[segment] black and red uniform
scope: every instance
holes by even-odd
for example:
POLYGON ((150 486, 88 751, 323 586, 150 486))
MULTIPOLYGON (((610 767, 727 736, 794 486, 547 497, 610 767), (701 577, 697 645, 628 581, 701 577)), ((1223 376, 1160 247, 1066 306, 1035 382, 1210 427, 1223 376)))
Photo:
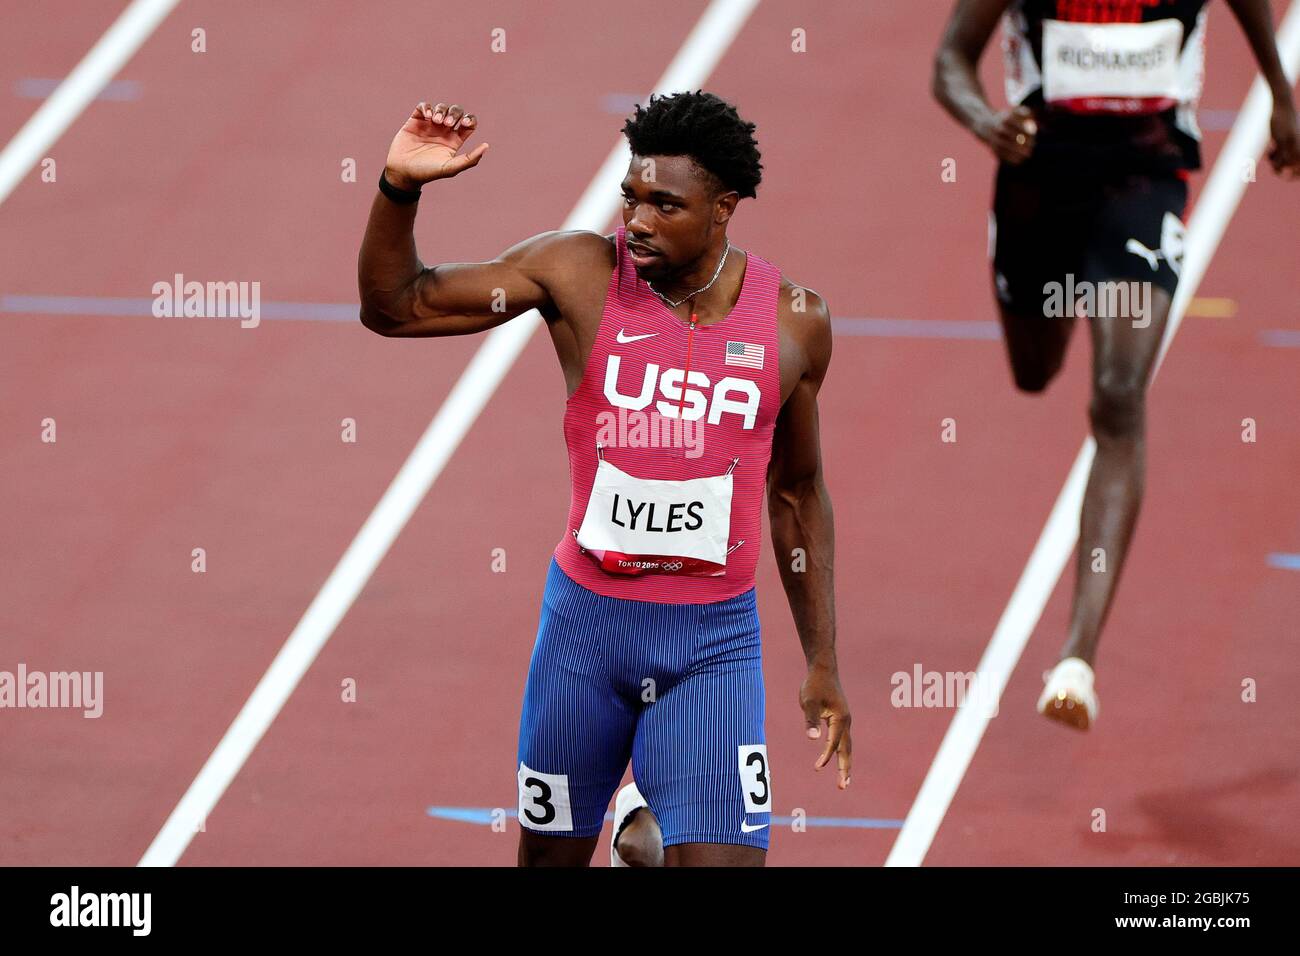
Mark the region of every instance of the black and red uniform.
POLYGON ((1015 0, 1002 18, 1007 100, 1033 110, 1038 127, 1033 156, 1019 166, 999 166, 991 227, 994 279, 999 299, 1020 314, 1039 314, 1046 286, 1072 273, 1075 282, 1147 280, 1173 294, 1181 267, 1183 217, 1187 199, 1187 174, 1201 165, 1196 109, 1202 85, 1207 0, 1015 0))

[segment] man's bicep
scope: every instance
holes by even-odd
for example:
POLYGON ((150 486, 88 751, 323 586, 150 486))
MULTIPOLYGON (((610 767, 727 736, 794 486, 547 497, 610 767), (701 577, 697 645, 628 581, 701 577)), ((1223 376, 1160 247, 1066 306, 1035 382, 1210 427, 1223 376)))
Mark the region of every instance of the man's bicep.
POLYGON ((769 490, 773 493, 795 489, 817 478, 821 470, 818 403, 817 399, 818 383, 810 378, 805 378, 799 382, 779 413, 773 436, 773 447, 768 476, 769 490))
POLYGON ((818 395, 829 369, 833 342, 831 321, 828 308, 821 296, 811 290, 805 290, 806 308, 792 325, 798 333, 788 346, 797 349, 803 370, 801 376, 780 411, 774 433, 772 464, 769 470, 769 481, 774 489, 796 487, 819 476, 821 468, 818 395))
POLYGON ((547 233, 524 240, 490 261, 473 263, 444 263, 424 269, 413 286, 412 317, 420 321, 447 318, 486 319, 486 328, 534 308, 542 309, 552 302, 546 278, 557 269, 556 260, 562 252, 562 243, 555 238, 563 234, 547 233))

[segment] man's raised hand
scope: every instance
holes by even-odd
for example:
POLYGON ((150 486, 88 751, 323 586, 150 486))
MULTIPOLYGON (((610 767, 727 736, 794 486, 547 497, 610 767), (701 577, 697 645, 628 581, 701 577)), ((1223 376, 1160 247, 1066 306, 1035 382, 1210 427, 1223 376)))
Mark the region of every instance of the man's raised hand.
POLYGON ((487 143, 481 144, 468 154, 457 154, 477 127, 477 116, 465 112, 459 105, 435 104, 420 102, 393 139, 386 162, 385 176, 393 186, 403 189, 415 190, 425 183, 438 179, 452 177, 477 164, 489 147, 487 143))

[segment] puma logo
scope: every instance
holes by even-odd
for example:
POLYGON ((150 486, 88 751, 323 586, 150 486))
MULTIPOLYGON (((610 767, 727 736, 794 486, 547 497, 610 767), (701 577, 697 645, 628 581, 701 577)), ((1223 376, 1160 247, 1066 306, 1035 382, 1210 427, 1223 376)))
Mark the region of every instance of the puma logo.
POLYGON ((1179 218, 1172 213, 1166 212, 1162 221, 1159 249, 1151 249, 1135 238, 1128 239, 1125 246, 1126 251, 1140 257, 1147 262, 1152 271, 1158 271, 1160 259, 1165 259, 1176 276, 1180 274, 1185 248, 1185 227, 1179 218))
POLYGON ((1152 271, 1157 271, 1159 261, 1165 254, 1161 251, 1151 250, 1142 243, 1135 239, 1130 238, 1126 244, 1126 251, 1139 256, 1147 261, 1152 271))

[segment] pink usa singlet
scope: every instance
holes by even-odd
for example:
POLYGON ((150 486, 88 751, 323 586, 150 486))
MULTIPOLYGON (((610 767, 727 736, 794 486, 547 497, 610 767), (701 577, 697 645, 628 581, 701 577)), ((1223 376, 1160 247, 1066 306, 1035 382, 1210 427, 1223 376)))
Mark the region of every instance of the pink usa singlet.
MULTIPOLYGON (((617 263, 610 278, 600 324, 580 385, 567 402, 564 424, 571 473, 571 506, 564 534, 554 555, 567 577, 603 596, 661 603, 696 604, 726 600, 752 589, 761 548, 761 522, 766 503, 766 475, 780 402, 779 346, 777 314, 780 273, 771 263, 751 253, 747 258, 741 293, 732 311, 720 323, 693 327, 670 312, 636 274, 625 247, 625 228, 616 232, 617 263), (595 557, 599 552, 580 547, 576 533, 583 528, 600 458, 623 474, 649 482, 706 479, 731 473, 729 527, 725 527, 725 570, 710 576, 681 573, 615 573, 595 557)), ((699 525, 693 503, 684 507, 658 502, 659 514, 627 493, 603 497, 597 518, 655 541, 654 555, 674 555, 674 545, 699 525)), ((678 569, 682 563, 669 560, 660 565, 678 569)))

